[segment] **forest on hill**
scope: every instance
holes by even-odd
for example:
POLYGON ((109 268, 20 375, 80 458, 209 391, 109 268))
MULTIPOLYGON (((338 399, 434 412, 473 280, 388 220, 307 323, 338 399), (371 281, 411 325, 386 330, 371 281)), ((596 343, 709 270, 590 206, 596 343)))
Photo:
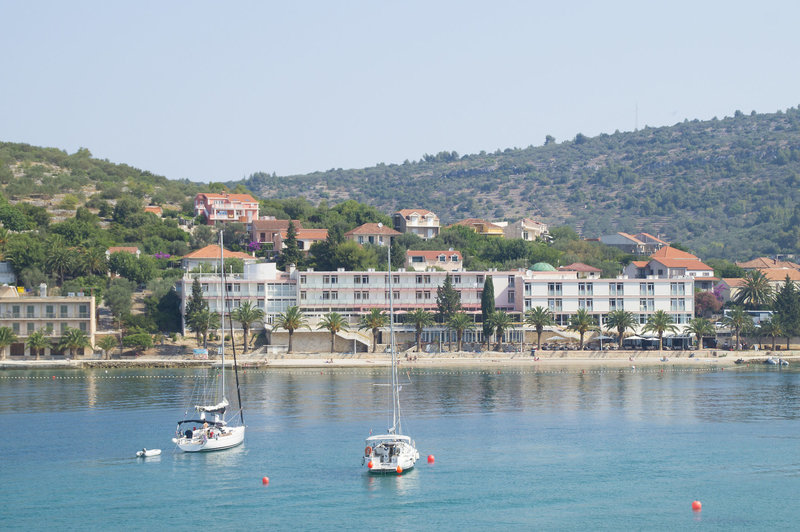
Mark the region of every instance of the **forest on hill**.
POLYGON ((471 216, 495 220, 533 217, 554 226, 569 225, 586 239, 618 231, 633 232, 646 231, 682 245, 703 258, 748 259, 759 255, 800 254, 800 110, 792 108, 771 114, 741 113, 722 119, 686 121, 670 126, 588 137, 579 133, 574 139, 558 142, 548 135, 543 146, 509 149, 471 155, 443 152, 400 164, 380 164, 367 169, 334 169, 304 175, 280 176, 259 172, 238 183, 266 198, 304 197, 313 203, 337 203, 350 198, 389 213, 401 208, 424 208, 435 211, 445 225, 471 216))

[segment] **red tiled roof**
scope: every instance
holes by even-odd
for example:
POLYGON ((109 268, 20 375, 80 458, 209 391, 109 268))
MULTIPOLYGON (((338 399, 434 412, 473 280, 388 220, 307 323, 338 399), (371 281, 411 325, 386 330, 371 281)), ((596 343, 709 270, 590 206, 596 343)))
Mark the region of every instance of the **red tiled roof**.
POLYGON ((632 261, 631 264, 632 264, 638 268, 642 268, 646 267, 649 262, 647 261, 632 261))
MULTIPOLYGON (((263 220, 259 219, 252 222, 254 232, 262 231, 269 232, 279 232, 288 230, 289 220, 263 220)), ((296 230, 302 229, 301 222, 297 220, 293 220, 296 230)))
POLYGON ((400 235, 403 234, 382 224, 374 223, 366 223, 358 227, 357 227, 352 230, 345 233, 345 236, 360 235, 386 235, 393 236, 400 235))
MULTIPOLYGON (((220 259, 220 247, 217 245, 210 245, 187 254, 182 258, 187 259, 220 259)), ((223 259, 232 258, 239 258, 245 260, 255 260, 252 256, 246 253, 223 250, 223 259)))
POLYGON ((657 258, 678 259, 689 259, 700 260, 697 256, 670 246, 665 246, 660 249, 651 255, 650 254, 650 258, 657 259, 657 258))
POLYGON ((713 271, 712 267, 706 265, 698 260, 679 259, 671 258, 656 258, 651 262, 657 262, 669 268, 685 268, 688 270, 702 270, 707 271, 709 270, 713 271))
POLYGON ((163 212, 162 208, 159 206, 145 206, 144 208, 144 212, 151 212, 155 214, 161 215, 163 212))
POLYGON ((800 269, 800 265, 787 261, 778 261, 778 260, 766 257, 761 257, 743 262, 736 262, 735 264, 741 268, 746 269, 778 268, 785 268, 800 269))
POLYGON ((759 271, 771 281, 784 281, 788 275, 790 281, 800 281, 800 271, 792 268, 764 268, 759 271))
POLYGON ((257 200, 253 198, 250 194, 227 194, 205 193, 199 193, 198 196, 204 196, 210 200, 216 199, 227 200, 232 200, 242 202, 250 202, 257 203, 257 200))
POLYGON ((463 260, 460 251, 452 250, 443 250, 439 251, 435 250, 407 250, 406 253, 407 257, 418 256, 424 257, 426 261, 438 261, 440 255, 445 255, 449 261, 449 258, 453 255, 458 255, 459 261, 463 260))
POLYGON ((414 213, 420 214, 418 215, 423 216, 429 214, 433 214, 431 211, 423 209, 402 209, 397 211, 397 214, 401 214, 404 217, 408 216, 414 213))
POLYGON ((111 254, 118 252, 125 252, 136 255, 139 251, 138 247, 109 247, 107 251, 110 255, 111 254))
POLYGON ((560 271, 567 271, 586 272, 590 272, 597 273, 602 272, 602 270, 583 263, 577 262, 566 266, 562 266, 557 269, 560 271))
MULTIPOLYGON (((328 234, 328 229, 298 229, 297 231, 296 238, 300 240, 323 240, 327 238, 328 234)), ((282 230, 281 235, 282 239, 286 239, 288 230, 282 230)))
POLYGON ((738 287, 743 285, 744 283, 744 279, 742 278, 723 278, 722 281, 730 287, 738 287))

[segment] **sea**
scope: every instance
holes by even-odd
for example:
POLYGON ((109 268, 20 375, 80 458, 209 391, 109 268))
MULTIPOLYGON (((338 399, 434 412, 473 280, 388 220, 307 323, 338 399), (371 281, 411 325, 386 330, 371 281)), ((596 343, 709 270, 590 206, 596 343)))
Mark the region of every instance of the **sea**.
POLYGON ((247 435, 243 446, 215 453, 189 454, 178 452, 171 440, 196 385, 216 370, 173 369, 11 370, 0 372, 0 528, 7 530, 705 530, 797 530, 800 526, 800 370, 756 365, 723 369, 712 365, 667 365, 642 368, 595 368, 557 367, 402 369, 402 431, 414 438, 421 455, 416 467, 401 475, 372 476, 362 464, 366 437, 384 432, 391 423, 386 368, 248 369, 239 372, 247 435), (159 457, 134 458, 143 447, 163 449, 159 457), (703 504, 700 512, 692 510, 694 500, 703 504))

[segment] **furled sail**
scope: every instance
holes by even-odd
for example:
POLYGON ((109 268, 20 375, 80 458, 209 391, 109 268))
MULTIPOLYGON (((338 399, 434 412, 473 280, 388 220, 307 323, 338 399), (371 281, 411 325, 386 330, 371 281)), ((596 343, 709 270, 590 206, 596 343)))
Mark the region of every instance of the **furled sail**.
POLYGON ((223 399, 223 401, 215 405, 208 406, 200 405, 196 405, 195 408, 198 412, 219 413, 224 413, 229 405, 227 399, 223 399))

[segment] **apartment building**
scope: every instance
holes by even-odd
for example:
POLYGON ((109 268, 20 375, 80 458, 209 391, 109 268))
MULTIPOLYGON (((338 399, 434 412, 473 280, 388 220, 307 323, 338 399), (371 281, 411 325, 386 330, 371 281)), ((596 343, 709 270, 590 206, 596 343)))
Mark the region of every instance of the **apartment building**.
MULTIPOLYGON (((64 296, 47 296, 46 286, 42 285, 36 295, 22 295, 13 287, 5 287, 0 293, 0 321, 2 325, 11 328, 18 340, 10 346, 10 356, 15 357, 32 356, 25 343, 28 337, 35 331, 42 330, 56 344, 68 328, 78 329, 86 333, 91 344, 94 345, 96 332, 95 313, 95 298, 81 293, 64 296)), ((44 356, 59 355, 63 354, 54 347, 45 350, 44 356)))
POLYGON ((463 259, 461 253, 452 249, 446 250, 406 250, 406 268, 410 270, 419 271, 435 268, 440 268, 447 271, 454 271, 463 269, 463 259))
POLYGON ((195 196, 194 209, 195 216, 205 215, 207 225, 216 225, 222 223, 240 222, 249 226, 253 221, 258 219, 259 206, 258 201, 248 194, 226 194, 200 193, 195 196))
POLYGON ((538 239, 547 239, 549 235, 547 225, 541 222, 528 218, 524 218, 514 222, 494 222, 494 225, 502 227, 505 238, 514 239, 521 239, 527 241, 534 241, 538 239))
POLYGON ((423 209, 403 209, 394 213, 393 218, 394 229, 402 233, 412 233, 417 235, 426 240, 436 237, 440 231, 440 222, 438 217, 433 212, 423 209))
POLYGON ((366 223, 344 234, 345 238, 352 240, 362 245, 369 244, 384 246, 391 244, 391 239, 401 234, 400 232, 385 226, 381 223, 366 223))

